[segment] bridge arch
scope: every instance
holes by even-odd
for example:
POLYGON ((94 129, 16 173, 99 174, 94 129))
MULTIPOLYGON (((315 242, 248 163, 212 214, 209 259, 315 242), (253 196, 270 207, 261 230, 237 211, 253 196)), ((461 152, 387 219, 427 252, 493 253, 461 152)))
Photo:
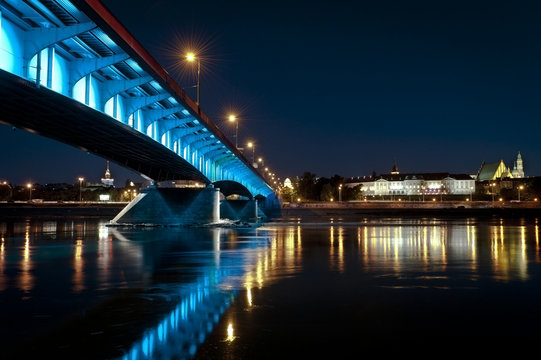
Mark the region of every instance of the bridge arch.
POLYGON ((220 192, 226 197, 233 195, 237 195, 245 197, 251 200, 253 196, 247 187, 235 181, 229 180, 221 180, 213 183, 215 188, 219 188, 220 192))
MULTIPOLYGON (((18 127, 63 142, 105 158, 146 176, 157 182, 172 180, 190 180, 205 184, 217 181, 230 181, 245 187, 232 191, 252 199, 255 194, 269 195, 274 191, 268 182, 200 108, 113 15, 98 0, 65 0, 41 2, 38 10, 32 1, 0 2, 0 97, 2 101, 2 117, 0 123, 18 127)), ((224 182, 220 186, 225 189, 231 188, 224 182)))

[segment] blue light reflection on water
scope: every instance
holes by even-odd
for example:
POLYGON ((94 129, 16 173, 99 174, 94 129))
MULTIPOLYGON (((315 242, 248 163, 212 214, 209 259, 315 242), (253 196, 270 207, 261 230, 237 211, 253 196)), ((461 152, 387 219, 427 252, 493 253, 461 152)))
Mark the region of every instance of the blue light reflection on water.
MULTIPOLYGON (((536 294, 535 281, 540 278, 541 257, 538 221, 500 220, 481 221, 474 219, 447 220, 437 219, 386 219, 378 218, 349 223, 337 219, 326 223, 289 222, 277 224, 268 224, 257 229, 115 229, 84 221, 43 221, 8 224, 0 222, 0 295, 16 294, 22 321, 36 321, 36 311, 24 303, 39 305, 48 301, 43 283, 67 302, 76 302, 85 297, 114 291, 125 287, 152 288, 161 286, 168 291, 159 294, 176 295, 171 308, 161 313, 142 328, 136 340, 116 345, 123 349, 119 359, 175 358, 191 358, 214 332, 225 333, 221 319, 230 306, 245 298, 239 296, 245 290, 250 311, 261 312, 269 307, 260 306, 264 300, 249 290, 268 288, 273 279, 297 281, 295 297, 301 299, 309 294, 317 294, 317 298, 326 299, 328 295, 338 296, 337 279, 349 292, 337 305, 356 302, 355 307, 366 297, 384 290, 391 307, 398 292, 409 291, 416 300, 422 300, 432 288, 439 297, 445 291, 457 296, 465 288, 469 295, 486 301, 484 289, 491 289, 501 295, 517 288, 536 294), (363 297, 355 298, 359 279, 364 279, 363 297), (318 287, 313 289, 310 270, 318 274, 318 287), (162 280, 164 274, 183 275, 182 279, 162 280), (59 274, 48 270, 51 264, 62 269, 59 274), (23 313, 32 310, 34 318, 23 313), (64 277, 51 280, 56 274, 64 277)), ((510 308, 518 300, 503 297, 490 299, 502 309, 510 308)), ((248 335, 236 331, 235 342, 242 342, 248 335)), ((436 299, 430 299, 434 311, 440 311, 436 299)), ((326 307, 319 314, 327 313, 332 314, 326 307)), ((273 308, 278 315, 281 308, 273 308)), ((428 327, 432 318, 427 316, 428 327)))
MULTIPOLYGON (((43 221, 27 219, 19 222, 0 222, 0 293, 8 306, 14 306, 10 316, 19 320, 13 328, 2 327, 3 343, 12 340, 20 341, 27 337, 29 328, 39 328, 36 323, 48 331, 39 319, 61 317, 63 312, 74 308, 86 308, 86 304, 113 295, 120 289, 143 289, 142 296, 156 296, 156 292, 144 293, 157 288, 158 296, 179 300, 172 310, 146 325, 139 340, 132 344, 116 344, 117 348, 127 349, 120 358, 133 359, 153 358, 157 356, 185 358, 192 356, 233 300, 242 284, 243 274, 249 270, 255 256, 269 245, 265 237, 256 236, 245 241, 240 240, 237 230, 215 228, 211 229, 117 229, 104 226, 105 222, 85 221, 43 221), (154 280, 164 274, 173 274, 172 279, 154 280), (69 303, 68 307, 62 306, 64 302, 69 303)), ((257 234, 257 229, 248 229, 249 234, 257 234)), ((3 310, 7 315, 7 306, 3 310)))
POLYGON ((160 358, 189 358, 195 355, 198 345, 202 344, 208 334, 212 331, 224 312, 235 298, 237 291, 226 292, 217 290, 216 286, 222 276, 227 276, 227 271, 223 274, 216 270, 213 277, 216 283, 210 281, 211 276, 201 279, 201 283, 192 284, 192 289, 174 309, 161 320, 158 325, 150 329, 146 330, 141 340, 136 342, 122 359, 129 360, 160 358))
MULTIPOLYGON (((250 271, 260 253, 265 251, 269 243, 266 237, 249 236, 250 240, 235 249, 236 254, 232 256, 220 256, 222 236, 228 234, 224 229, 212 228, 214 261, 204 268, 202 275, 195 280, 188 284, 184 284, 181 289, 181 299, 173 310, 161 318, 157 325, 146 330, 140 340, 134 343, 121 360, 132 360, 162 358, 188 359, 194 356, 199 345, 203 344, 207 336, 211 333, 223 314, 234 300, 239 290, 242 286, 242 279, 246 273, 250 271)), ((122 236, 115 231, 117 237, 122 236)), ((234 240, 238 240, 237 233, 234 240)))

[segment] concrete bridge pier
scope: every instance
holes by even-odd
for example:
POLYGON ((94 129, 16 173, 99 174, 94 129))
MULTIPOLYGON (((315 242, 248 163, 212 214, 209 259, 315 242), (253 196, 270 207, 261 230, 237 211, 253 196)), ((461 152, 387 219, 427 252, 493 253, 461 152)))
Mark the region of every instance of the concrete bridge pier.
POLYGON ((111 224, 127 224, 140 225, 144 224, 165 225, 191 225, 217 223, 220 219, 220 203, 219 190, 210 185, 205 188, 162 188, 154 186, 148 188, 144 190, 117 215, 111 222, 111 224))
POLYGON ((220 215, 222 219, 237 220, 249 222, 257 222, 260 215, 258 202, 255 198, 250 200, 222 200, 220 204, 220 215))

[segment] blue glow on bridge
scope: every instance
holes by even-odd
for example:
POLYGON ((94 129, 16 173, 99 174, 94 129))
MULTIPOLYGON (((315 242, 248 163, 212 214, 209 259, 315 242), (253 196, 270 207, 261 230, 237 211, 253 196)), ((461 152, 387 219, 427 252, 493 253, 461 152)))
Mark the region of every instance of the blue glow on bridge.
POLYGON ((148 140, 162 144, 164 152, 172 151, 190 164, 202 174, 201 178, 207 183, 226 180, 238 182, 248 189, 253 196, 258 195, 268 196, 274 191, 257 171, 224 136, 193 101, 180 88, 146 51, 136 42, 122 25, 117 22, 103 5, 98 0, 57 0, 44 3, 36 0, 0 2, 0 68, 29 81, 40 87, 45 87, 109 116, 130 128, 148 136, 148 140))

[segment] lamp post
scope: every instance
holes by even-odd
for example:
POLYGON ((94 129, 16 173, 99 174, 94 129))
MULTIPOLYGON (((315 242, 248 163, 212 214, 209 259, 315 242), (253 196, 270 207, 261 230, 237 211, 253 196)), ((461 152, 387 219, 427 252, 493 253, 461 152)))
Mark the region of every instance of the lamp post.
POLYGON ((518 200, 520 203, 520 191, 524 188, 523 185, 520 185, 518 188, 518 200))
POLYGON ((231 114, 230 116, 229 114, 229 121, 235 123, 235 147, 238 148, 238 120, 237 120, 235 115, 231 114))
POLYGON ((33 184, 29 183, 28 182, 27 187, 29 190, 29 201, 33 200, 32 199, 32 185, 33 184))
POLYGON ((10 200, 13 196, 13 189, 11 185, 7 181, 3 181, 2 184, 3 185, 9 187, 9 196, 8 200, 10 200))
POLYGON ((252 164, 255 168, 257 165, 255 162, 255 144, 252 142, 248 142, 247 145, 247 147, 252 148, 252 164))
POLYGON ((199 107, 200 101, 200 70, 201 66, 199 57, 197 56, 192 52, 188 52, 186 55, 186 59, 188 62, 192 62, 197 61, 197 83, 196 88, 197 92, 196 99, 196 103, 199 107))
POLYGON ((79 202, 82 202, 82 181, 85 179, 82 177, 80 177, 78 178, 79 182, 79 202))
POLYGON ((338 189, 339 191, 339 202, 343 201, 342 200, 342 184, 340 184, 338 189))

